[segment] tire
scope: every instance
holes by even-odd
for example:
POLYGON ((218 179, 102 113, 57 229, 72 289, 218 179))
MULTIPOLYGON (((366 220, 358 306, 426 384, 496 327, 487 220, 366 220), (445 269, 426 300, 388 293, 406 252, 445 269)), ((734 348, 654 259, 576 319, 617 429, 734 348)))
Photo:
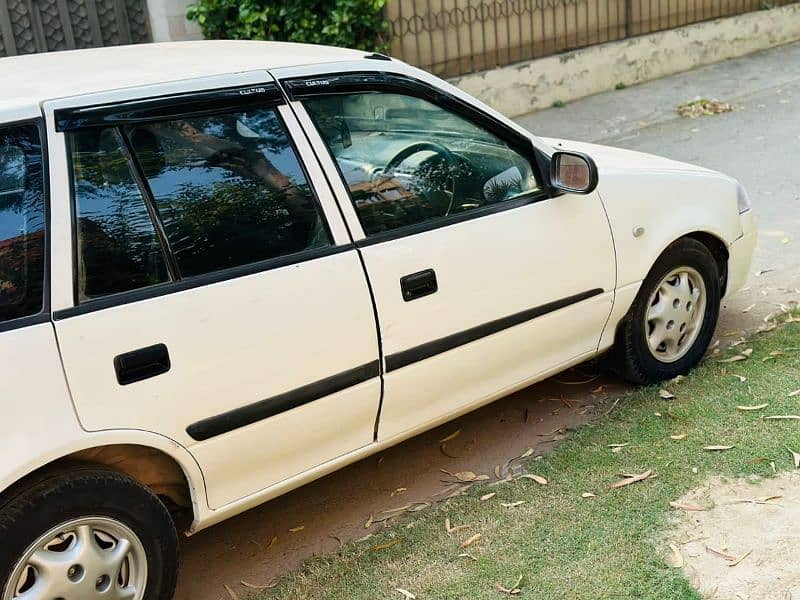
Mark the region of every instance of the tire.
POLYGON ((172 519, 163 503, 145 487, 126 475, 101 466, 76 465, 67 470, 39 475, 15 489, 0 507, 0 600, 9 600, 37 585, 49 587, 33 594, 33 599, 78 598, 85 600, 109 597, 110 586, 136 588, 135 600, 171 600, 175 590, 178 567, 178 535, 172 519), (38 554, 33 568, 27 559, 33 551, 45 545, 49 552, 38 554), (39 576, 39 563, 49 576, 39 576), (39 562, 40 556, 48 557, 44 563, 39 562), (124 538, 129 544, 120 544, 124 538))
MULTIPOLYGON (((682 238, 668 247, 657 260, 642 285, 630 310, 619 326, 615 346, 611 358, 614 370, 630 382, 641 385, 653 383, 685 374, 701 360, 709 345, 718 320, 721 297, 721 279, 717 262, 705 245, 691 238, 682 238), (692 311, 692 317, 684 317, 682 312, 692 301, 686 302, 686 295, 662 303, 662 283, 672 275, 680 279, 668 279, 676 284, 666 283, 668 292, 686 287, 678 282, 685 273, 691 290, 691 281, 697 280, 704 299, 701 310, 692 311), (666 334, 674 338, 685 321, 694 339, 682 338, 685 343, 681 346, 672 341, 655 349, 651 347, 671 322, 674 327, 666 334), (649 315, 656 314, 657 310, 665 310, 666 317, 648 320, 649 315), (693 327, 687 320, 702 317, 693 327), (673 301, 675 306, 669 309, 673 301)), ((698 299, 694 308, 701 306, 698 299)), ((664 299, 674 298, 663 294, 664 299)))

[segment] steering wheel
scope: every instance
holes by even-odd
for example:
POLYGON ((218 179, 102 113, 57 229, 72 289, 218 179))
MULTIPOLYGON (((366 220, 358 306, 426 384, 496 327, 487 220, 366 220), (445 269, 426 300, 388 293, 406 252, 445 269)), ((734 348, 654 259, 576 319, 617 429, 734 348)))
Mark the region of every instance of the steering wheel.
POLYGON ((442 158, 448 167, 449 176, 452 182, 452 189, 449 204, 445 213, 445 216, 449 214, 452 209, 454 199, 457 194, 458 181, 457 172, 458 174, 459 158, 447 148, 441 144, 429 141, 421 141, 412 143, 404 147, 389 160, 383 170, 384 174, 392 173, 398 167, 406 160, 415 154, 422 152, 433 152, 442 158))

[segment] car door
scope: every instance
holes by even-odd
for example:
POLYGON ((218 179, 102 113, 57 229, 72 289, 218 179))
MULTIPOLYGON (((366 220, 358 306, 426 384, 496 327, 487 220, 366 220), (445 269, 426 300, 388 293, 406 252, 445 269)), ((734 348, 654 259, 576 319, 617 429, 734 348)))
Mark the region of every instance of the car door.
POLYGON ((384 72, 365 72, 356 64, 344 73, 284 73, 282 83, 293 100, 292 105, 332 179, 367 270, 377 306, 385 367, 384 394, 378 439, 399 439, 516 389, 546 374, 594 354, 614 300, 615 258, 609 225, 599 195, 549 194, 532 142, 499 118, 476 108, 457 90, 398 63, 387 63, 384 72))
POLYGON ((54 186, 54 220, 73 235, 62 233, 53 258, 72 279, 54 284, 55 327, 66 373, 80 421, 87 430, 126 428, 157 432, 189 448, 204 473, 210 507, 218 508, 373 442, 380 391, 378 351, 374 313, 363 270, 320 169, 274 83, 263 73, 208 80, 201 90, 196 80, 190 92, 172 84, 166 96, 155 89, 122 92, 113 97, 72 99, 49 105, 51 146, 57 179, 54 186))

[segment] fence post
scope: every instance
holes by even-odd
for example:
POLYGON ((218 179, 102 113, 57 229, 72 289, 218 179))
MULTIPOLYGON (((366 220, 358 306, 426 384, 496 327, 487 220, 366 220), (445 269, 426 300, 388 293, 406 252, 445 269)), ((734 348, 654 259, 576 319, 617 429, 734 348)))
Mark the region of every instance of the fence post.
POLYGON ((625 0, 625 26, 624 31, 625 33, 624 37, 627 38, 631 37, 632 16, 633 0, 625 0))

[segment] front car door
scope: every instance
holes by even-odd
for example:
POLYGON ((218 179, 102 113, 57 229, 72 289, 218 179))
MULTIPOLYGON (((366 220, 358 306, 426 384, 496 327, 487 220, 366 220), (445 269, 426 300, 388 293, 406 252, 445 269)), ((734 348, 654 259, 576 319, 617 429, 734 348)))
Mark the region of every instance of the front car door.
POLYGON ((498 116, 477 108, 457 90, 414 69, 392 62, 379 73, 354 63, 341 72, 287 70, 277 74, 331 179, 370 277, 378 311, 385 370, 384 396, 379 429, 380 440, 400 439, 523 386, 537 378, 594 354, 614 298, 615 258, 609 225, 599 195, 551 195, 547 189, 532 141, 498 116))
POLYGON ((55 102, 47 105, 53 179, 53 223, 60 232, 54 245, 55 274, 73 274, 54 283, 53 303, 55 326, 66 373, 80 420, 86 430, 140 429, 159 433, 188 448, 204 473, 210 508, 218 508, 372 443, 381 389, 374 313, 363 269, 322 173, 276 85, 261 72, 55 102))

